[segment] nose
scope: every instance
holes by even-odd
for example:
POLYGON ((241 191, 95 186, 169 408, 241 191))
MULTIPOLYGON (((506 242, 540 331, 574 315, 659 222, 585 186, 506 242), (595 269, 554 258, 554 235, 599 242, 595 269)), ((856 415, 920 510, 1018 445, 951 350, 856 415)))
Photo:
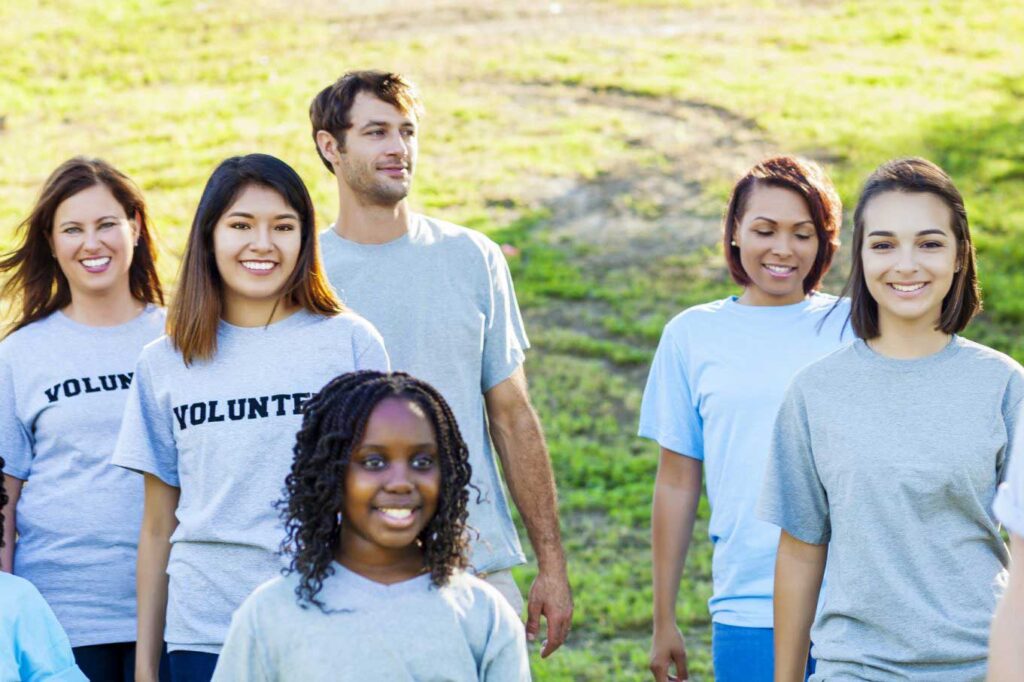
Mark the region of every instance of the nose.
POLYGON ((387 153, 404 158, 408 152, 408 143, 401 131, 394 131, 391 135, 390 133, 388 140, 387 153))
POLYGON ((98 230, 94 229, 86 229, 85 232, 83 245, 85 249, 91 251, 97 250, 101 247, 101 242, 98 230))
POLYGON ((250 247, 254 252, 265 253, 272 251, 274 247, 272 237, 271 228, 267 225, 261 225, 256 227, 251 233, 251 240, 250 247))
POLYGON ((788 256, 792 254, 792 237, 783 233, 778 233, 772 244, 772 250, 773 254, 784 257, 788 256))
POLYGON ((907 248, 900 248, 899 255, 895 268, 896 272, 905 273, 912 273, 918 271, 918 266, 916 262, 916 256, 915 249, 911 247, 907 248))
POLYGON ((396 463, 390 467, 385 485, 386 490, 390 493, 399 494, 406 494, 412 491, 413 487, 408 466, 396 463))

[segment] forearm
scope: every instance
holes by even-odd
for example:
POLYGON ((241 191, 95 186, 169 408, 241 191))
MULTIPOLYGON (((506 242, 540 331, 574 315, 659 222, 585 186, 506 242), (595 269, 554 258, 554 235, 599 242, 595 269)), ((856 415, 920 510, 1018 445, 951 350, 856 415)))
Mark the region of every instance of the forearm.
POLYGON ((782 530, 778 551, 775 571, 774 604, 775 678, 777 682, 803 682, 810 643, 810 629, 814 619, 823 575, 828 545, 813 545, 801 542, 782 530))
POLYGON ((491 420, 491 434, 500 459, 511 497, 521 516, 541 570, 565 571, 565 561, 559 525, 556 488, 550 460, 538 417, 532 407, 527 403, 512 414, 491 420))
POLYGON ((137 586, 137 607, 138 631, 136 653, 136 677, 140 680, 156 680, 163 643, 168 589, 167 567, 170 550, 169 535, 144 531, 140 536, 137 560, 136 582, 137 586))
POLYGON ((988 682, 1020 682, 1024 677, 1024 649, 1021 645, 1024 640, 1024 539, 1016 535, 1011 535, 1013 559, 1009 584, 997 608, 991 628, 988 675, 988 682))
MULTIPOLYGON (((676 627, 675 609, 682 573, 692 536, 701 489, 700 462, 696 462, 696 478, 681 485, 662 480, 661 467, 654 489, 651 525, 652 531, 653 628, 676 627)), ((669 457, 683 457, 671 453, 669 457)))

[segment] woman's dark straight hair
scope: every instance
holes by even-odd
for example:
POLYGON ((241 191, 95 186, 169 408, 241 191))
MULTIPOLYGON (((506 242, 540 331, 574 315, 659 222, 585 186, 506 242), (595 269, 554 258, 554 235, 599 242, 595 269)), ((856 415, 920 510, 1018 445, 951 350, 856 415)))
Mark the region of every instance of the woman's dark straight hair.
POLYGON ((941 315, 936 329, 948 334, 960 333, 982 308, 982 299, 976 270, 975 253, 970 233, 968 219, 963 198, 948 174, 935 164, 923 158, 911 157, 892 160, 881 165, 869 176, 863 187, 854 213, 853 254, 850 274, 842 294, 849 297, 851 304, 850 321, 857 336, 865 340, 876 338, 880 334, 877 303, 867 289, 861 254, 865 236, 864 213, 871 200, 882 194, 890 192, 931 194, 942 200, 950 210, 952 231, 957 245, 956 263, 958 268, 949 291, 943 299, 941 315))
POLYGON ((245 188, 252 186, 264 187, 277 192, 299 215, 301 245, 295 268, 284 285, 280 300, 320 315, 331 316, 344 312, 344 307, 327 282, 320 259, 314 206, 305 184, 295 170, 278 158, 263 153, 227 158, 216 168, 206 184, 193 221, 179 273, 178 290, 168 311, 167 331, 172 344, 182 355, 186 365, 212 358, 216 352, 218 325, 223 313, 223 283, 216 265, 213 246, 213 231, 218 222, 245 188))
POLYGON ((146 303, 163 305, 164 297, 156 269, 156 249, 150 234, 147 209, 142 193, 128 177, 102 159, 79 156, 69 159, 56 168, 47 179, 30 214, 18 227, 21 234, 21 243, 16 249, 0 256, 0 274, 10 274, 0 290, 0 298, 10 306, 12 321, 8 329, 10 334, 71 304, 71 293, 68 281, 53 255, 52 240, 54 218, 59 205, 72 196, 97 185, 105 185, 124 210, 126 217, 136 225, 138 236, 129 270, 130 293, 136 299, 146 303))

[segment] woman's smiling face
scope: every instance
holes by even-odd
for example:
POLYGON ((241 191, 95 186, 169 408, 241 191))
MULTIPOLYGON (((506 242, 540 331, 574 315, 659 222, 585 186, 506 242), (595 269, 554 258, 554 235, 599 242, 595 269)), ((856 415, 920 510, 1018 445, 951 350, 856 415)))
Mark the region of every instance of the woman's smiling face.
POLYGON ((895 324, 929 324, 931 329, 937 326, 942 312, 943 301, 949 291, 958 268, 958 244, 952 229, 952 215, 944 200, 930 193, 910 193, 893 191, 883 193, 871 199, 864 209, 864 235, 861 253, 866 288, 878 306, 879 329, 883 331, 895 324))

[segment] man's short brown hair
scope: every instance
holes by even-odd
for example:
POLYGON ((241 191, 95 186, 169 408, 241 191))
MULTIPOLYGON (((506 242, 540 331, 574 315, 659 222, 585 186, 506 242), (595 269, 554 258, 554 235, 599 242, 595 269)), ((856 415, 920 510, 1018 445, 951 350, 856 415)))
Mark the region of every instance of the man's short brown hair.
MULTIPOLYGON (((415 86, 410 80, 400 74, 373 70, 348 72, 316 95, 310 104, 310 117, 314 142, 318 131, 323 130, 328 132, 337 140, 339 149, 344 149, 346 131, 352 127, 350 112, 357 95, 364 91, 395 107, 404 114, 420 119, 424 111, 415 86)), ((317 152, 326 167, 333 173, 333 168, 316 144, 317 152)))

